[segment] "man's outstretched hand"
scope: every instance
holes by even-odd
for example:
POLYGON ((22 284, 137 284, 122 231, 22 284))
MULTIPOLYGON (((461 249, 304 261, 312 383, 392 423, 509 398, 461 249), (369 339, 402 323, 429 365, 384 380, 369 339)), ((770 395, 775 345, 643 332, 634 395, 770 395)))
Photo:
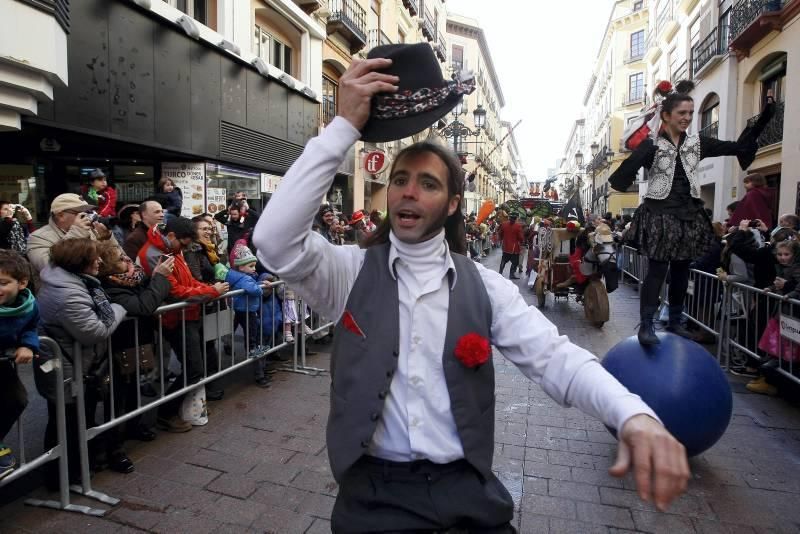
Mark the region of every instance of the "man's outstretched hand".
POLYGON ((391 65, 391 60, 383 58, 370 59, 353 61, 348 69, 341 77, 339 83, 339 99, 338 103, 339 115, 347 120, 357 129, 361 130, 369 118, 372 95, 385 92, 392 93, 399 88, 395 85, 400 79, 396 76, 375 72, 375 70, 384 69, 391 65))
POLYGON ((623 477, 632 468, 639 495, 643 500, 648 502, 652 499, 659 510, 665 511, 673 500, 685 492, 690 474, 685 448, 669 433, 661 423, 646 415, 641 414, 632 417, 625 422, 619 435, 619 447, 616 462, 608 471, 612 476, 623 477))

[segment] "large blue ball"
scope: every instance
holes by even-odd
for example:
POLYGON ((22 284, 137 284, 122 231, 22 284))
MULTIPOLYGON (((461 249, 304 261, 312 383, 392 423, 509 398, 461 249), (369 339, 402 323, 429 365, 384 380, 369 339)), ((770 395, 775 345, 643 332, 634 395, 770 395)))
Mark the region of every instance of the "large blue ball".
POLYGON ((623 340, 608 351, 602 363, 605 368, 632 392, 637 394, 654 410, 666 427, 685 447, 689 456, 697 455, 714 445, 724 433, 732 417, 732 391, 724 373, 715 359, 702 347, 694 342, 673 334, 658 333, 661 344, 643 347, 635 336, 623 340))

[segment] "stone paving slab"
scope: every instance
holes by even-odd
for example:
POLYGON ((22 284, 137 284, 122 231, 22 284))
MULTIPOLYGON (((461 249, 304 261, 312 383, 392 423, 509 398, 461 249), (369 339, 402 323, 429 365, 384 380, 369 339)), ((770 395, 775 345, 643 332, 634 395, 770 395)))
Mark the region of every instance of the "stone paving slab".
MULTIPOLYGON (((496 353, 497 393, 495 472, 512 493, 516 504, 515 524, 522 533, 686 533, 713 534, 800 533, 800 418, 796 407, 782 400, 749 394, 738 377, 731 377, 734 393, 734 418, 725 436, 709 452, 691 460, 693 476, 688 491, 664 514, 639 499, 631 478, 615 479, 606 472, 616 453, 616 443, 601 423, 574 409, 559 406, 501 356, 496 353)), ((242 373, 228 386, 225 400, 211 404, 210 424, 181 435, 160 434, 154 443, 128 443, 129 454, 136 464, 136 472, 126 476, 102 471, 92 481, 96 488, 123 499, 102 518, 25 507, 20 499, 0 508, 0 533, 88 532, 224 532, 321 533, 330 531, 329 519, 338 487, 331 476, 323 438, 328 409, 329 378, 280 373, 269 391, 250 386, 250 373, 242 373)), ((630 286, 623 286, 610 296, 613 318, 600 330, 585 323, 582 307, 573 302, 549 302, 544 311, 574 342, 601 355, 622 338, 633 334, 638 318, 638 296, 630 286)), ((319 355, 310 357, 310 365, 325 368, 329 362, 323 346, 319 355)), ((534 301, 520 280, 526 300, 534 301)), ((497 255, 491 256, 487 265, 497 265, 497 255)), ((92 504, 76 496, 75 503, 92 504)), ((35 495, 47 495, 41 488, 35 495)))

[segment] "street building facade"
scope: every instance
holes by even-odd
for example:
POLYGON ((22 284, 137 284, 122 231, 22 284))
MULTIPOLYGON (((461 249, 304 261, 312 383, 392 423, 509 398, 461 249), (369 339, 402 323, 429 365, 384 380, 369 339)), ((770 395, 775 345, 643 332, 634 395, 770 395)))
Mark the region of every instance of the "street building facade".
MULTIPOLYGON (((152 195, 160 177, 171 177, 184 193, 183 215, 221 210, 235 191, 244 191, 254 206, 260 207, 309 139, 317 133, 321 77, 321 52, 325 31, 293 2, 281 0, 194 2, 158 1, 89 0, 64 4, 70 23, 63 48, 67 54, 66 73, 52 90, 52 99, 44 98, 35 113, 23 113, 18 129, 1 134, 0 165, 6 199, 26 205, 39 223, 46 222, 50 201, 61 192, 79 192, 93 169, 102 169, 117 192, 117 205, 137 203, 152 195)), ((29 26, 24 30, 42 39, 40 28, 29 26)), ((62 26, 49 25, 51 33, 63 30, 62 26)), ((4 84, 9 73, 0 74, 4 84)))

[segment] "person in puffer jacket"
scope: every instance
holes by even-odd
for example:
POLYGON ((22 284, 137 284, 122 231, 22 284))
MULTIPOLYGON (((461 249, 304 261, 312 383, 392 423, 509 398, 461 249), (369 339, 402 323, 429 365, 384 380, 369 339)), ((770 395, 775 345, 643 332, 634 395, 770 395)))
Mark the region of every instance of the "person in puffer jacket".
MULTIPOLYGON (((263 287, 259 284, 256 269, 257 259, 246 245, 240 244, 235 246, 231 254, 232 268, 225 273, 225 281, 229 284, 232 291, 243 289, 244 293, 233 298, 234 318, 234 332, 240 325, 246 338, 246 351, 251 357, 255 357, 257 350, 261 345, 261 329, 260 312, 263 294, 263 287)), ((269 375, 265 375, 265 358, 258 358, 255 367, 255 383, 260 387, 268 388, 270 384, 269 375)), ((263 342, 268 345, 266 337, 263 342)))
MULTIPOLYGON (((169 256, 174 257, 173 270, 167 278, 171 284, 170 295, 173 300, 194 303, 185 308, 168 312, 163 315, 163 326, 164 338, 171 346, 182 365, 187 385, 194 383, 203 378, 204 372, 200 319, 201 315, 200 303, 217 297, 228 291, 228 284, 221 282, 210 285, 195 280, 184 258, 183 251, 193 242, 194 232, 191 220, 177 216, 164 225, 158 224, 151 227, 147 232, 148 241, 139 252, 138 260, 147 275, 151 276, 162 257, 169 256), (182 318, 185 319, 185 330, 181 324, 182 318)), ((191 429, 191 425, 179 417, 178 412, 183 397, 179 397, 172 401, 164 404, 159 409, 158 426, 170 432, 185 432, 191 429)), ((184 384, 183 378, 177 378, 164 393, 167 395, 182 388, 184 384)))

